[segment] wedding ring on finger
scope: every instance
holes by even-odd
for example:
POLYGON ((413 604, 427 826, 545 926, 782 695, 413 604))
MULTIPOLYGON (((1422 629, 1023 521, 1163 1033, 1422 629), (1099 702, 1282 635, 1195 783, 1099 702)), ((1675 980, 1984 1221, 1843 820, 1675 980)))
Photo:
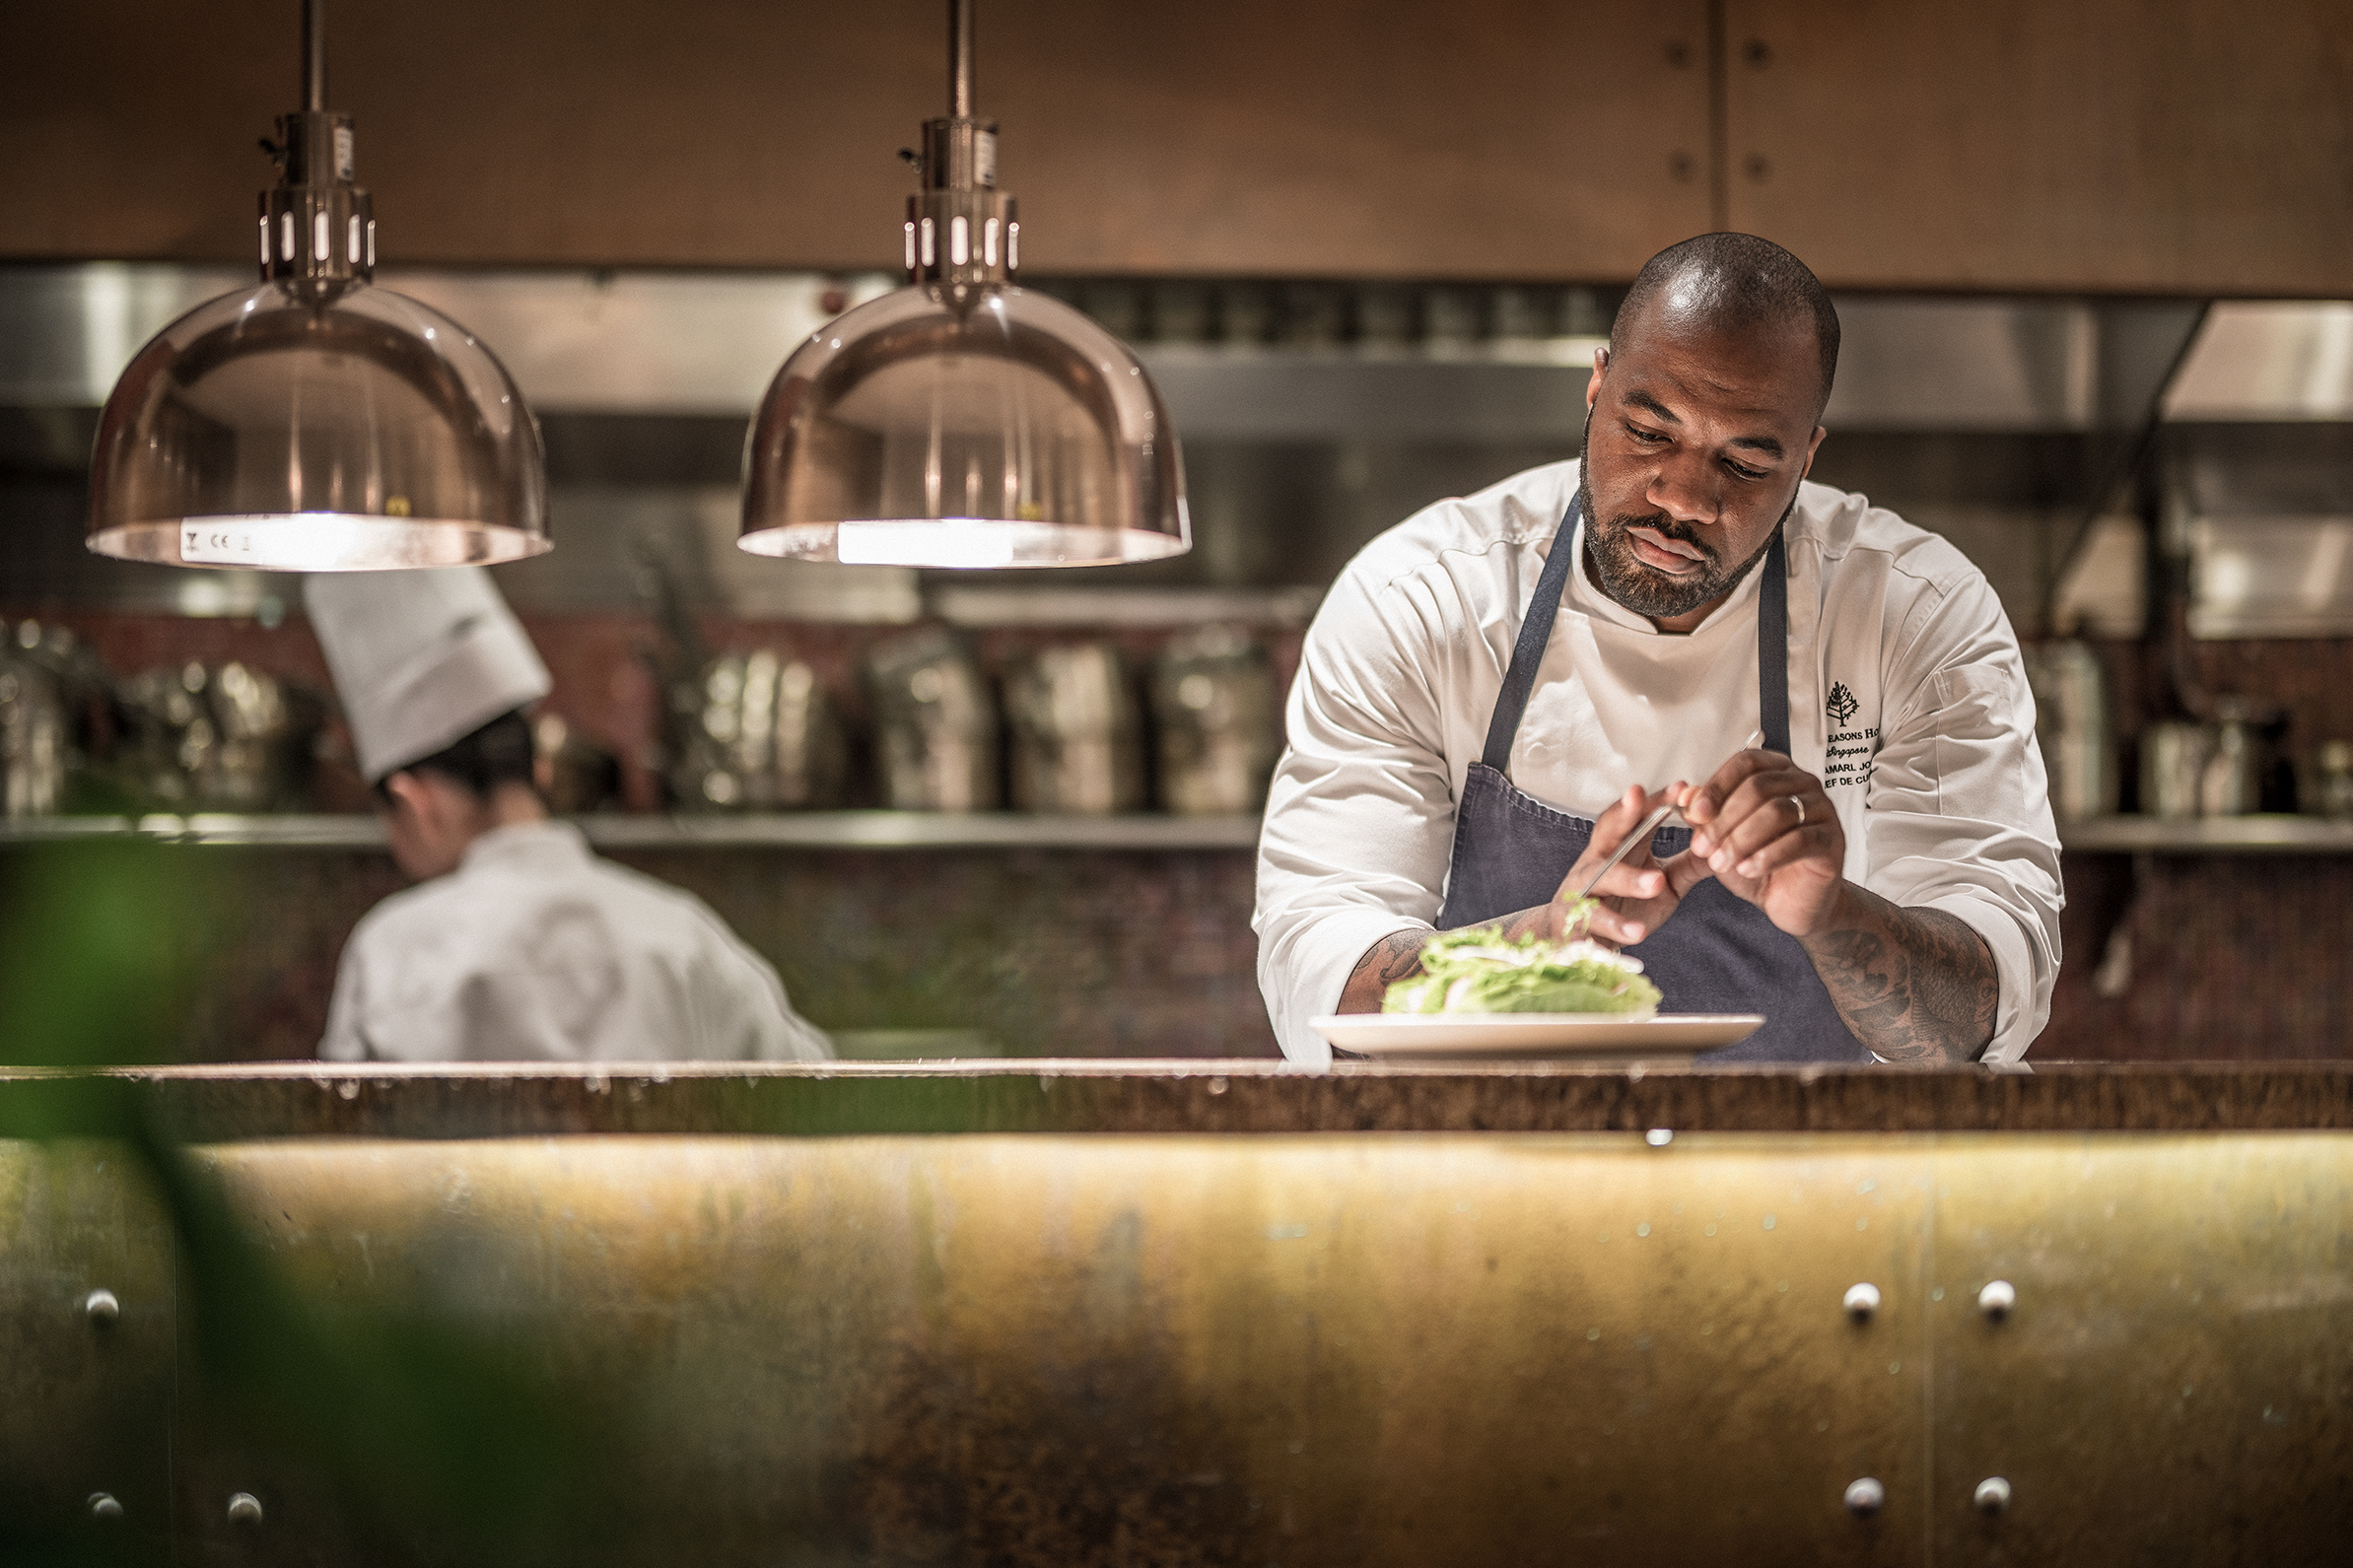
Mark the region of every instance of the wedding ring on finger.
POLYGON ((1781 797, 1793 805, 1797 811, 1797 826, 1803 826, 1807 818, 1807 814, 1805 804, 1801 797, 1793 796, 1781 797))

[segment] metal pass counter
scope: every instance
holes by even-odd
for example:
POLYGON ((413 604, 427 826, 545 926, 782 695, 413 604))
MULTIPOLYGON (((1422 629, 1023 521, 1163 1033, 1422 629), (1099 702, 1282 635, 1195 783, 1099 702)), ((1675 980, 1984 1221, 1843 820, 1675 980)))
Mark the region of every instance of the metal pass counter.
POLYGON ((1124 1564, 2334 1562, 2353 1529, 2353 1068, 2152 1066, 1986 1072, 1344 1068, 1314 1076, 1256 1061, 1030 1061, 690 1068, 192 1068, 0 1078, 0 1556, 143 1562, 955 1563, 1124 1564))

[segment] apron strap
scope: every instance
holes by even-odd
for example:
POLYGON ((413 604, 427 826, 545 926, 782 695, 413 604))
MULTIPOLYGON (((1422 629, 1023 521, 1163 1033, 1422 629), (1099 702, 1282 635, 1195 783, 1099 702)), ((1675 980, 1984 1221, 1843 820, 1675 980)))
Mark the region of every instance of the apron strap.
MULTIPOLYGON (((1580 510, 1578 498, 1572 497, 1540 577, 1492 713, 1482 759, 1488 767, 1507 777, 1510 752, 1551 636, 1576 555, 1575 534, 1580 510)), ((1765 749, 1788 756, 1790 744, 1787 643, 1787 566, 1782 532, 1777 527, 1765 559, 1758 611, 1759 693, 1762 744, 1765 749)))
POLYGON ((1507 776, 1509 755, 1547 647, 1576 555, 1575 534, 1581 500, 1572 495, 1537 584, 1529 611, 1524 621, 1492 714, 1483 756, 1486 766, 1507 776))
POLYGON ((1787 567, 1782 531, 1777 527, 1765 558, 1758 611, 1760 726, 1765 750, 1790 755, 1790 736, 1787 662, 1787 567))

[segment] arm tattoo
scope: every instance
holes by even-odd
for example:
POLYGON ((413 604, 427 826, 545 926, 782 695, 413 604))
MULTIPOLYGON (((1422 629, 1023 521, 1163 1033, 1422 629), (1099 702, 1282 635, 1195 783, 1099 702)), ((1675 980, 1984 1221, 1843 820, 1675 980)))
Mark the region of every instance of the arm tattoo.
POLYGON ((1890 1061, 1942 1063, 1973 1061, 1991 1040, 1999 996, 1997 973, 1985 942, 1968 923, 1943 911, 1901 907, 1851 885, 1848 902, 1836 922, 1804 943, 1840 1016, 1863 1045, 1890 1061))
POLYGON ((1393 933, 1373 945, 1357 962, 1346 985, 1337 1010, 1342 1013, 1379 1012, 1387 987, 1416 973, 1420 967, 1420 953, 1428 938, 1427 932, 1407 928, 1393 933))

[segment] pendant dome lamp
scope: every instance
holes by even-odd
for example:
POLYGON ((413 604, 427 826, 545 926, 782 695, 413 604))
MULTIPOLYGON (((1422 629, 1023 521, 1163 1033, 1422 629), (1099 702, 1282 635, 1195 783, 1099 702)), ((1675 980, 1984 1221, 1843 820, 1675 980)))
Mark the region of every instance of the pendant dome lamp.
POLYGON ((372 283, 377 230, 368 193, 353 183, 353 119, 325 108, 324 0, 305 0, 305 108, 278 118, 280 183, 260 196, 259 287, 210 301, 171 324, 140 350, 116 383, 101 418, 93 459, 88 548, 105 556, 169 564, 321 572, 430 567, 514 560, 549 550, 540 433, 518 387, 491 353, 446 315, 372 283))
POLYGON ((1050 297, 1014 287, 1020 234, 1013 198, 996 187, 997 123, 974 117, 971 0, 949 0, 950 113, 924 126, 920 193, 910 198, 902 241, 909 285, 838 316, 792 353, 769 388, 747 440, 741 548, 755 554, 829 562, 954 568, 1095 566, 1168 558, 1191 548, 1177 436, 1157 392, 1131 351, 1087 316, 1050 297))

